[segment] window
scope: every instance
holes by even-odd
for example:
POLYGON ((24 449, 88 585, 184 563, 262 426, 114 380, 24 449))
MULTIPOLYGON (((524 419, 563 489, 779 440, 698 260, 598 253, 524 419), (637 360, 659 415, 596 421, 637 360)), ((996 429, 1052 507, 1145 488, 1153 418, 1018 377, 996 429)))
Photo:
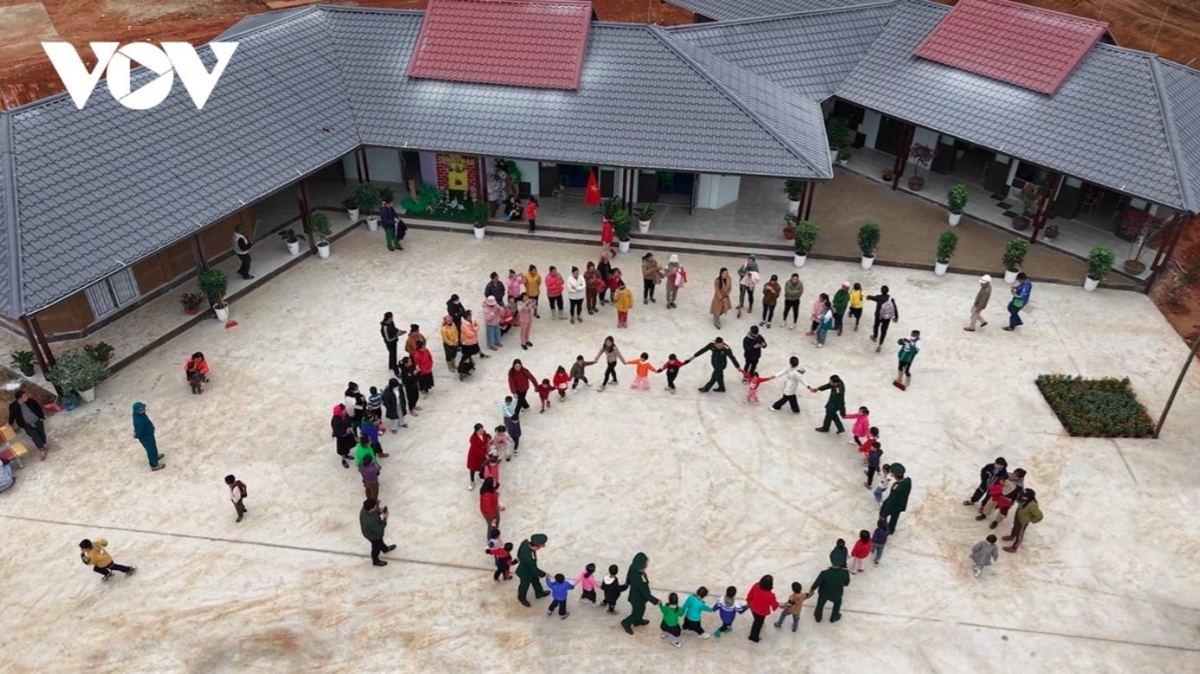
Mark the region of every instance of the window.
POLYGON ((87 288, 85 292, 95 318, 99 319, 134 301, 141 296, 131 269, 126 268, 87 288))

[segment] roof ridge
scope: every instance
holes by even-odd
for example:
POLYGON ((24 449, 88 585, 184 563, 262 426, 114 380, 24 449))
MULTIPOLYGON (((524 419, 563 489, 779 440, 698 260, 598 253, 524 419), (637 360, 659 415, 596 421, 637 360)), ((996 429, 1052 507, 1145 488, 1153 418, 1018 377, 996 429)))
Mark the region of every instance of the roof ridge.
POLYGON ((853 4, 787 12, 768 15, 701 23, 686 24, 673 26, 659 27, 667 32, 687 32, 691 30, 711 28, 717 26, 743 25, 803 16, 840 13, 897 5, 904 0, 872 0, 874 1, 860 4, 853 4))
POLYGON ((340 53, 338 40, 334 39, 333 28, 330 22, 330 16, 326 13, 325 6, 315 5, 321 21, 324 24, 319 32, 328 49, 330 66, 337 75, 341 88, 338 94, 345 98, 345 103, 354 127, 354 134, 360 146, 364 147, 362 123, 360 118, 359 111, 355 108, 353 100, 349 93, 352 90, 346 78, 343 63, 344 56, 340 53))
POLYGON ((1194 212, 1200 211, 1200 204, 1192 190, 1187 170, 1188 162, 1182 151, 1180 140, 1174 118, 1173 106, 1165 89, 1160 69, 1159 58, 1150 59, 1150 68, 1153 82, 1170 151, 1172 156, 1172 162, 1184 206, 1194 212))
POLYGON ((1069 13, 1036 6, 1010 0, 973 0, 973 1, 989 3, 1016 8, 1025 11, 1029 11, 1033 13, 1046 14, 1081 23, 1089 24, 1093 26, 1100 25, 1104 26, 1106 30, 1110 25, 1106 22, 1095 19, 1090 19, 1069 13))
POLYGON ((3 112, 0 116, 0 188, 4 193, 4 222, 6 231, 0 234, 8 239, 8 260, 0 260, 8 264, 10 279, 9 297, 0 300, 9 304, 12 316, 21 316, 24 312, 20 280, 21 259, 20 248, 19 213, 16 195, 16 177, 14 143, 10 114, 3 112))
MULTIPOLYGON (((701 75, 729 101, 738 108, 798 159, 816 173, 821 173, 824 167, 814 166, 799 148, 779 133, 772 124, 763 119, 761 115, 748 108, 723 84, 689 54, 685 54, 683 50, 695 49, 692 45, 683 46, 672 43, 671 39, 658 26, 646 25, 648 31, 690 67, 701 75)), ((744 73, 750 79, 760 79, 774 87, 779 86, 739 66, 703 51, 707 56, 721 61, 730 67, 744 73)))
POLYGON ((215 37, 210 42, 215 41, 221 37, 232 37, 242 35, 249 35, 292 19, 319 10, 320 5, 306 5, 308 6, 287 8, 257 13, 246 14, 240 17, 237 22, 215 37), (258 25, 227 35, 231 31, 241 22, 256 16, 260 16, 273 14, 277 15, 258 25))

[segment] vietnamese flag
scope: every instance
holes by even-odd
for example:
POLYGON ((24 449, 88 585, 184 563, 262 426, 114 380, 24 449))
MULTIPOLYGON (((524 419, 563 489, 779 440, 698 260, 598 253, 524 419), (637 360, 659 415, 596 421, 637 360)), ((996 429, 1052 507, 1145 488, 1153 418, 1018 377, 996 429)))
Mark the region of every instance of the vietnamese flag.
POLYGON ((589 170, 589 175, 588 182, 585 194, 585 204, 595 206, 600 204, 601 200, 601 195, 596 176, 594 170, 589 170))

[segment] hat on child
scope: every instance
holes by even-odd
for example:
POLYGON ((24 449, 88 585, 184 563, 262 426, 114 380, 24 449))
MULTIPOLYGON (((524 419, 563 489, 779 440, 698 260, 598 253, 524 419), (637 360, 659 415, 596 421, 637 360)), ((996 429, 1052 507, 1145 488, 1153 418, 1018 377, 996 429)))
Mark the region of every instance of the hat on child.
POLYGON ((991 280, 991 279, 990 275, 986 275, 981 276, 979 280, 980 284, 990 284, 991 280))
POLYGON ((671 254, 669 258, 669 262, 672 263, 677 263, 679 262, 679 258, 677 254, 671 254))

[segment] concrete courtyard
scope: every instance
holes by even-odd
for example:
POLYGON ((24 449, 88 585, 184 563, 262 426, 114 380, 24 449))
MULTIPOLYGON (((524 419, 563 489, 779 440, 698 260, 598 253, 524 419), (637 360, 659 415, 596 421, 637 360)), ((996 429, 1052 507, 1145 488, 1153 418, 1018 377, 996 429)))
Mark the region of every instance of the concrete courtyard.
MULTIPOLYGON (((892 287, 902 317, 880 355, 860 328, 816 350, 799 330, 769 329, 761 370, 773 374, 795 353, 815 386, 837 372, 847 381, 847 406, 867 405, 882 433, 884 460, 904 462, 915 485, 910 504, 879 565, 852 579, 840 624, 814 623, 809 600, 799 634, 766 628, 761 645, 746 641, 751 616, 739 617, 730 636, 702 641, 686 636, 680 651, 658 640, 656 622, 629 638, 613 618, 572 598, 570 620, 546 619, 546 599, 525 610, 515 600, 516 581, 494 584, 475 492, 465 491, 467 439, 475 422, 497 425, 508 363, 519 356, 540 380, 579 354, 592 358, 605 335, 613 334, 626 357, 690 355, 715 335, 707 311, 715 272, 740 260, 683 254, 691 279, 674 310, 636 303, 627 330, 617 331, 611 306, 577 326, 551 320, 544 309, 525 352, 512 339, 466 383, 447 375, 436 331, 451 292, 476 312, 488 272, 557 265, 564 273, 600 253, 595 247, 411 230, 404 252, 388 253, 379 234, 357 229, 335 243, 331 260, 310 258, 231 305, 235 329, 206 321, 125 368, 98 388, 97 401, 49 420, 52 451, 47 462, 27 461, 13 489, 0 496, 5 545, 0 571, 6 579, 0 670, 7 672, 460 671, 753 671, 1192 672, 1200 670, 1200 595, 1191 564, 1200 552, 1197 428, 1200 379, 1188 377, 1161 440, 1070 439, 1033 385, 1038 373, 1128 376, 1153 416, 1161 409, 1188 350, 1152 303, 1141 294, 1039 283, 1019 333, 1000 332, 1007 292, 998 278, 982 332, 962 332, 977 285, 976 277, 815 261, 800 271, 806 290, 801 310, 845 280, 892 287), (371 567, 357 518, 363 495, 357 473, 338 464, 327 421, 348 380, 382 387, 389 375, 377 323, 387 309, 430 336, 438 368, 435 392, 399 437, 385 435, 381 497, 391 510, 388 567, 371 567), (1046 519, 1030 527, 1024 546, 973 579, 966 553, 989 532, 961 503, 978 482, 978 468, 998 455, 1027 470, 1046 519), (138 575, 104 583, 79 561, 77 542, 105 537, 117 563, 138 565, 138 575), (147 402, 168 468, 151 474, 131 433, 130 406, 147 402), (891 387, 896 337, 920 328, 924 345, 908 392, 891 387), (193 350, 206 352, 214 381, 202 397, 189 394, 180 365, 193 350), (249 485, 248 517, 238 525, 221 479, 232 472, 249 485)), ((589 368, 593 385, 543 414, 526 413, 521 456, 502 466, 505 541, 546 533, 541 567, 573 578, 588 562, 625 569, 636 551, 648 553, 655 595, 737 585, 741 597, 762 574, 773 573, 781 600, 793 580, 810 585, 837 539, 873 526, 877 510, 848 437, 814 433, 825 396, 802 393, 803 415, 769 413, 781 385, 764 383, 759 408, 748 405, 736 378, 725 395, 696 393, 709 372, 706 357, 682 369, 679 392, 628 390, 634 368, 620 368, 621 386, 596 392, 603 366, 589 368)), ((738 345, 752 321, 728 316, 720 335, 738 345)), ((641 296, 637 255, 617 259, 641 296)), ((762 272, 787 279, 791 264, 766 261, 762 272)))

